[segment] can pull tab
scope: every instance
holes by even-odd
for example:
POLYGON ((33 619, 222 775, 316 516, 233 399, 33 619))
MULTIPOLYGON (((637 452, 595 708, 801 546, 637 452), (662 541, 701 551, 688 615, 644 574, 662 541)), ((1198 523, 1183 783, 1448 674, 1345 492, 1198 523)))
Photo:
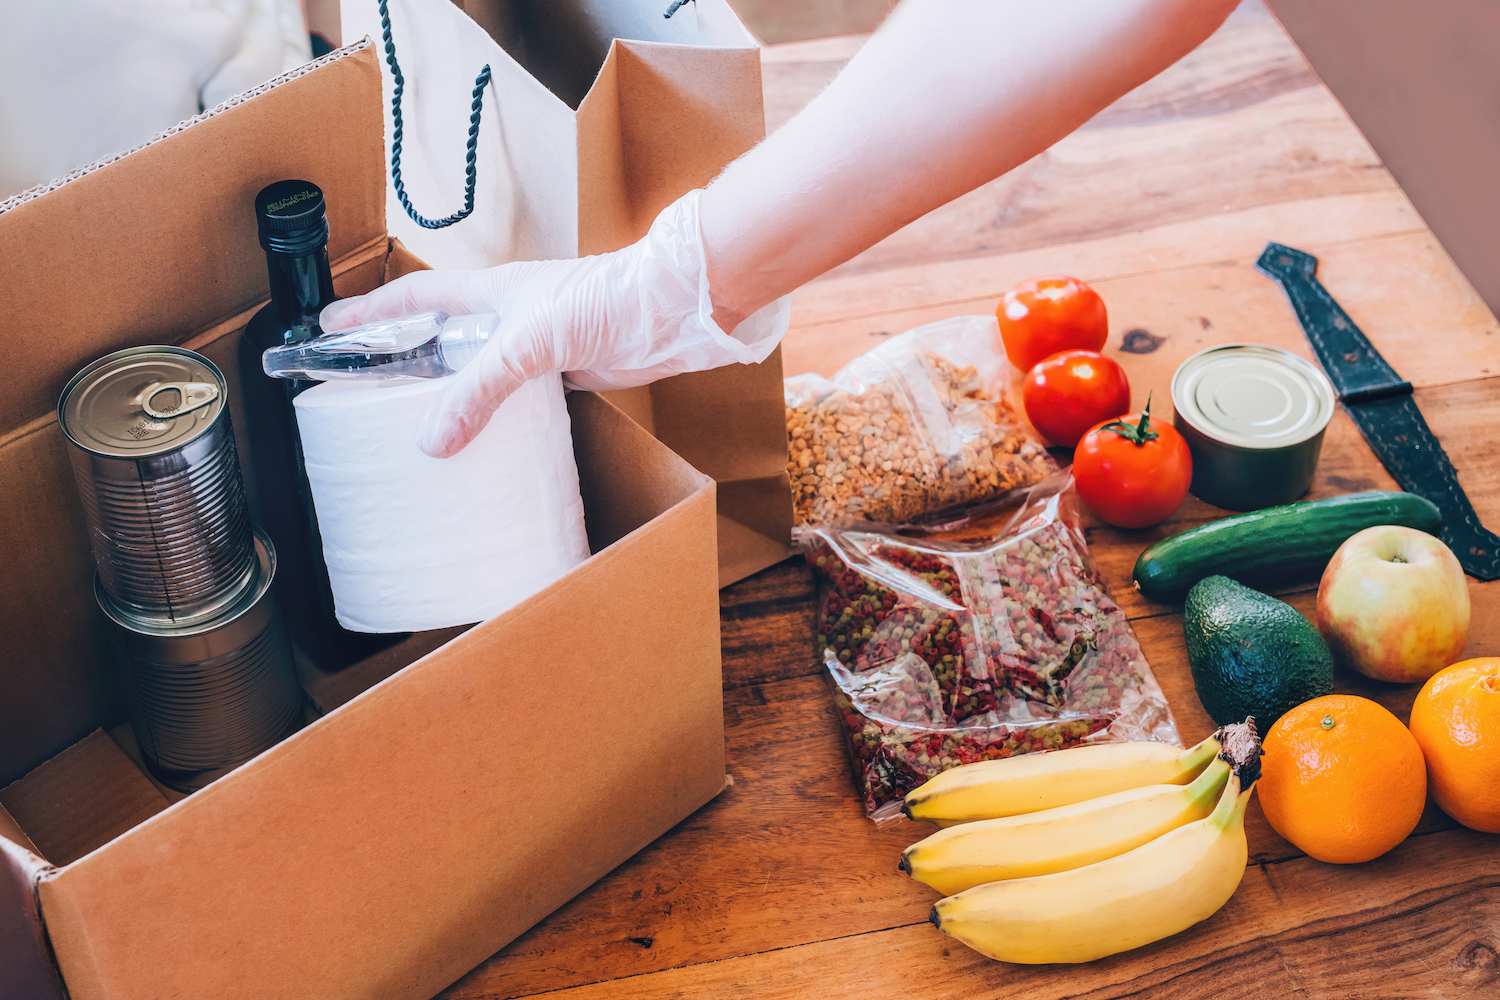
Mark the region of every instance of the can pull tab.
POLYGON ((155 383, 144 391, 141 404, 143 410, 150 416, 160 419, 169 419, 206 406, 219 397, 219 389, 215 384, 196 382, 155 383), (154 401, 163 394, 169 392, 176 392, 176 404, 164 409, 154 407, 154 401))

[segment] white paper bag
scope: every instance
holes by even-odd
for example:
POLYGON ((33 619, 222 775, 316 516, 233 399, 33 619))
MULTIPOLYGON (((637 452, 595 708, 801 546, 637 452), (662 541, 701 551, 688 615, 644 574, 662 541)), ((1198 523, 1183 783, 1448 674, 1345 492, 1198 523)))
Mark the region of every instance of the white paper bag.
MULTIPOLYGON (((433 267, 485 267, 516 260, 573 258, 579 255, 579 130, 577 112, 605 61, 613 38, 753 50, 757 44, 724 0, 697 0, 664 19, 669 0, 534 0, 508 3, 503 0, 389 0, 391 34, 403 79, 401 173, 413 209, 430 220, 446 217, 464 206, 466 149, 475 79, 483 66, 490 65, 492 81, 483 94, 477 148, 475 210, 466 219, 441 229, 425 229, 409 217, 392 183, 387 188, 387 221, 390 232, 433 267)), ((343 37, 349 41, 365 35, 383 41, 378 0, 343 0, 343 37)), ((388 62, 382 80, 387 114, 386 153, 389 164, 394 134, 391 104, 394 83, 388 62)))

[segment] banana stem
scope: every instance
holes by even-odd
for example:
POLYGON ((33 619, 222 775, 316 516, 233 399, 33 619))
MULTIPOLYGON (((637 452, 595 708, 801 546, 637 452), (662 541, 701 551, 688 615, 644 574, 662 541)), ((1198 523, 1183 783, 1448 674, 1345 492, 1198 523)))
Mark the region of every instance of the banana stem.
POLYGON ((1255 786, 1253 784, 1249 787, 1244 789, 1238 796, 1229 821, 1232 827, 1242 826, 1247 807, 1255 786))
POLYGON ((1261 773, 1260 758, 1264 753, 1259 734, 1252 718, 1247 717, 1243 723, 1230 724, 1220 728, 1212 737, 1223 747, 1218 759, 1230 767, 1231 777, 1207 823, 1222 829, 1242 825, 1249 798, 1261 773))
POLYGON ((1205 821, 1210 825, 1222 830, 1229 830, 1243 825, 1243 820, 1254 785, 1241 789, 1239 777, 1232 774, 1213 812, 1205 821))
POLYGON ((1179 759, 1183 769, 1184 776, 1183 783, 1196 779, 1205 767, 1219 755, 1222 749, 1217 733, 1194 746, 1185 750, 1179 759))
POLYGON ((1240 790, 1238 776, 1231 775, 1231 780, 1227 783, 1215 808, 1207 821, 1210 825, 1223 829, 1227 828, 1238 801, 1240 790))
POLYGON ((1187 786, 1185 793, 1189 802, 1201 808, 1209 802, 1219 798, 1232 770, 1229 764, 1221 759, 1215 758, 1203 772, 1187 786))

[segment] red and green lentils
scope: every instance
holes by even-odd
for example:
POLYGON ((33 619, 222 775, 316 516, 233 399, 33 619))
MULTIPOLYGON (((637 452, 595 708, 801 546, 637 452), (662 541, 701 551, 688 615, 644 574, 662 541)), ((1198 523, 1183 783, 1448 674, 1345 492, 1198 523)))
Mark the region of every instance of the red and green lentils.
POLYGON ((999 540, 979 545, 910 540, 880 530, 820 529, 808 558, 821 580, 819 642, 868 812, 873 814, 939 772, 960 764, 1076 745, 1102 734, 1122 713, 1122 701, 1138 694, 1147 668, 1127 620, 1085 558, 1082 538, 1063 519, 1035 518, 999 540))

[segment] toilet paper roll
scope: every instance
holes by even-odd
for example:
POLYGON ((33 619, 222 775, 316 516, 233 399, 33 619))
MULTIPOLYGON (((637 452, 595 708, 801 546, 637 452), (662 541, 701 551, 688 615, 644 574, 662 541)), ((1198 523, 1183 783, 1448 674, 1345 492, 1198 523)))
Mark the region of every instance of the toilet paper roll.
POLYGON ((487 427, 460 453, 446 460, 429 457, 416 446, 418 424, 447 387, 447 380, 327 381, 295 397, 297 422, 339 623, 350 630, 368 632, 418 631, 479 622, 499 614, 557 579, 589 556, 570 429, 560 376, 550 375, 526 383, 497 410, 487 427))

